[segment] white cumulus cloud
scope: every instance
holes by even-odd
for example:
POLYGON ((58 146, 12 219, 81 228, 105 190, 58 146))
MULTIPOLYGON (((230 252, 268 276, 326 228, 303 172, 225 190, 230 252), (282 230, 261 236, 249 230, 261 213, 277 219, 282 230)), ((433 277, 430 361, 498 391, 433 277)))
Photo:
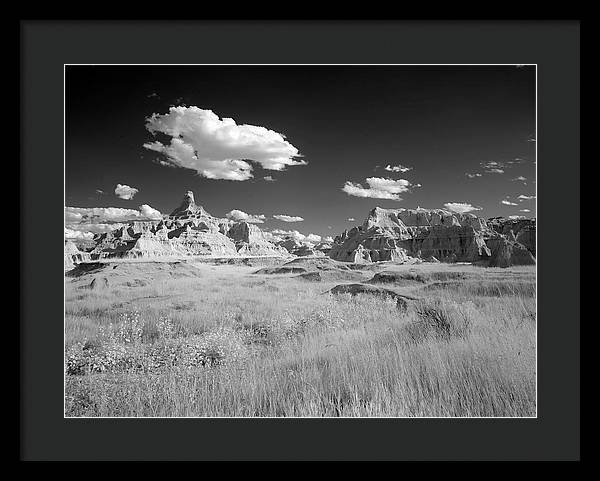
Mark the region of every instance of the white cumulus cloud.
POLYGON ((77 223, 81 221, 82 219, 82 213, 71 210, 76 208, 66 207, 65 208, 65 223, 77 223))
POLYGON ((257 215, 249 214, 244 212, 240 210, 234 209, 227 213, 226 217, 237 222, 242 221, 249 223, 264 223, 266 218, 263 214, 257 215))
POLYGON ((117 184, 114 191, 115 195, 120 198, 126 200, 131 200, 139 191, 137 188, 131 187, 127 185, 117 184))
POLYGON ((139 207, 141 215, 146 218, 152 220, 159 220, 162 218, 162 214, 157 210, 146 204, 144 204, 139 207))
POLYGON ((275 180, 272 176, 268 175, 270 176, 265 176, 262 178, 266 181, 271 182, 275 182, 275 180))
POLYGON ((515 203, 514 203, 506 199, 501 201, 501 204, 512 206, 515 206, 519 204, 515 203))
POLYGON ((285 222, 290 222, 288 223, 295 222, 299 222, 304 221, 304 218, 303 218, 299 216, 292 216, 281 214, 277 214, 279 215, 273 215, 273 218, 285 222))
POLYGON ((145 204, 139 207, 139 210, 110 207, 82 208, 78 207, 65 207, 65 220, 66 224, 81 223, 99 224, 106 223, 125 222, 139 220, 151 220, 160 219, 161 215, 159 211, 145 204))
POLYGON ((473 206, 469 203, 451 202, 444 204, 444 208, 452 212, 459 213, 466 213, 474 211, 482 210, 482 208, 473 206))
POLYGON ((109 232, 124 226, 128 224, 120 223, 84 223, 80 224, 70 224, 65 227, 72 231, 93 235, 98 234, 109 232))
POLYGON ((297 159, 300 155, 298 149, 286 140, 284 135, 264 127, 244 124, 239 125, 231 118, 220 119, 214 112, 193 106, 189 107, 179 106, 171 107, 167 115, 154 114, 146 120, 146 129, 153 134, 158 132, 172 137, 169 146, 157 141, 144 144, 145 148, 162 153, 166 162, 175 166, 194 170, 200 175, 207 178, 243 181, 252 177, 253 166, 244 160, 256 162, 264 169, 280 171, 289 166, 306 165, 305 161, 297 159))
POLYGON ((70 229, 65 227, 64 230, 64 235, 65 239, 80 240, 89 240, 93 239, 95 233, 91 232, 83 232, 75 230, 70 229))
POLYGON ((530 209, 522 209, 518 211, 523 212, 529 213, 530 211, 531 213, 530 209))
POLYGON ((322 237, 319 235, 311 233, 306 235, 296 230, 289 230, 289 231, 278 229, 274 229, 271 234, 277 241, 282 241, 288 239, 290 239, 302 244, 312 246, 322 241, 322 237))
POLYGON ((464 174, 469 178, 473 178, 480 177, 483 175, 480 173, 468 173, 464 174))
POLYGON ((311 233, 306 236, 305 241, 306 242, 315 244, 321 242, 322 238, 320 235, 314 234, 311 233))
POLYGON ((343 191, 352 196, 367 198, 387 199, 399 201, 402 200, 399 196, 400 193, 409 191, 411 184, 408 180, 402 179, 395 180, 375 177, 370 177, 365 180, 369 187, 367 189, 360 184, 347 181, 342 188, 343 191))
POLYGON ((347 219, 347 221, 352 222, 356 221, 355 220, 355 218, 351 217, 347 219))

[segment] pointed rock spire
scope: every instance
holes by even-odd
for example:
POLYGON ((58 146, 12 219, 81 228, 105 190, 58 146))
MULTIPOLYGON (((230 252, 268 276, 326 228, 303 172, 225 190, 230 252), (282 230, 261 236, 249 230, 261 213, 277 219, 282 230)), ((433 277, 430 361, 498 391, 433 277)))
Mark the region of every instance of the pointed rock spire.
POLYGON ((191 215, 210 215, 200 206, 196 205, 194 198, 194 195, 192 191, 187 191, 179 207, 176 208, 170 215, 174 217, 183 217, 191 215))

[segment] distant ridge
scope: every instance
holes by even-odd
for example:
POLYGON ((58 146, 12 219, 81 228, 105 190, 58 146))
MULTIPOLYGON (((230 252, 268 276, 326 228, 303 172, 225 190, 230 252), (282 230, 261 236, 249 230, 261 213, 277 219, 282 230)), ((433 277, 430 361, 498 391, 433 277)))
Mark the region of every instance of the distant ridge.
POLYGON ((446 262, 473 262, 491 266, 506 267, 513 265, 526 265, 535 264, 535 254, 536 224, 534 219, 492 219, 488 221, 470 213, 456 213, 441 209, 385 209, 377 207, 370 211, 363 224, 346 231, 336 237, 328 255, 335 260, 355 263, 384 261, 409 262, 416 258, 421 260, 434 259, 446 262))

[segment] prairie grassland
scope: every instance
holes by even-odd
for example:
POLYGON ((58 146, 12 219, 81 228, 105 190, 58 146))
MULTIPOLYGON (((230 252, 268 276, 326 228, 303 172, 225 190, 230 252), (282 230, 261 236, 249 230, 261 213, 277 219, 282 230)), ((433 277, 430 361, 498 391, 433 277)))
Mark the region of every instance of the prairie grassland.
MULTIPOLYGON (((110 284, 109 288, 94 290, 83 288, 88 279, 65 279, 65 416, 151 417, 156 416, 313 416, 318 417, 395 416, 508 416, 536 416, 535 268, 489 269, 455 265, 418 265, 409 269, 422 274, 421 279, 396 286, 388 284, 381 286, 419 298, 403 311, 390 299, 365 295, 332 295, 326 292, 341 281, 312 282, 289 275, 255 275, 256 268, 241 266, 196 265, 197 276, 167 277, 148 283, 110 284), (465 275, 448 275, 443 272, 461 272, 465 275)), ((385 266, 385 270, 410 271, 406 266, 385 266)), ((365 282, 376 273, 372 269, 363 271, 365 282)))

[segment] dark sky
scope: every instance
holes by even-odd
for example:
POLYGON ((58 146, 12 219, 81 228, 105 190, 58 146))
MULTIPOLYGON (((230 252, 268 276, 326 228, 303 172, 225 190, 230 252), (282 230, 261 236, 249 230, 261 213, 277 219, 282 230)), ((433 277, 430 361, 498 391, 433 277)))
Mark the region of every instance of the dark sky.
POLYGON ((442 208, 448 202, 467 203, 483 209, 473 213, 484 217, 516 215, 535 216, 535 200, 518 200, 519 195, 535 196, 535 66, 67 66, 65 76, 66 116, 65 205, 77 207, 117 207, 135 209, 144 203, 167 214, 176 207, 186 190, 194 190, 197 203, 219 218, 232 209, 268 216, 279 214, 304 217, 304 222, 287 223, 270 218, 261 228, 298 230, 328 237, 362 221, 372 207, 442 208), (167 114, 171 105, 196 106, 240 123, 261 126, 285 135, 287 141, 297 148, 309 164, 280 171, 265 170, 252 161, 254 178, 244 181, 210 180, 189 169, 166 167, 156 162, 162 154, 143 148, 143 144, 155 140, 145 127, 145 119, 153 113, 167 114), (401 194, 402 201, 351 196, 341 190, 347 180, 367 187, 366 177, 401 179, 421 185, 401 194), (132 200, 122 200, 113 193, 118 182, 140 190, 132 200), (480 164, 488 162, 501 162, 503 173, 491 173, 480 164), (387 164, 413 167, 406 173, 384 171, 387 164), (500 204, 508 197, 516 206, 500 204), (482 173, 480 177, 468 178, 466 174, 482 173), (269 174, 276 182, 263 180, 269 174), (527 181, 512 180, 523 175, 527 181))

